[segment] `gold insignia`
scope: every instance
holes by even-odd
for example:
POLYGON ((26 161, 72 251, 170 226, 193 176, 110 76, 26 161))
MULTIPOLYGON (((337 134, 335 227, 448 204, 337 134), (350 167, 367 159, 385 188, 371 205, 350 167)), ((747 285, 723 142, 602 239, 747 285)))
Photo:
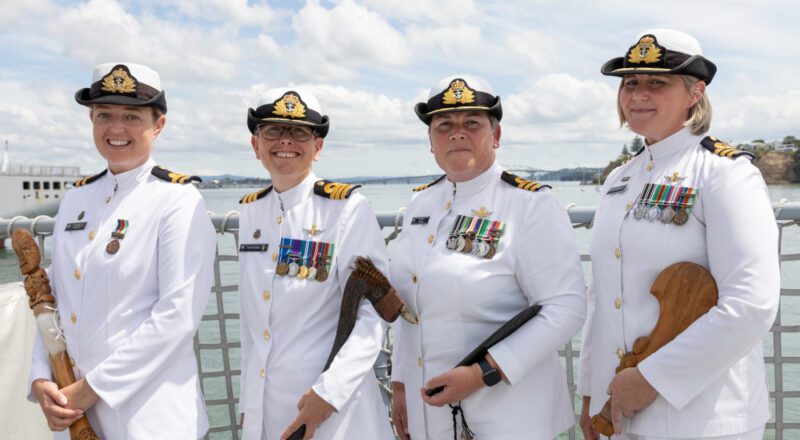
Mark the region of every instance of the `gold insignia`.
POLYGON ((104 176, 107 172, 109 170, 104 170, 104 171, 95 175, 89 177, 83 178, 73 182, 73 186, 77 188, 86 185, 90 184, 104 176))
POLYGON ((272 184, 260 190, 249 194, 242 197, 239 202, 241 204, 246 204, 254 202, 266 196, 272 189, 272 184))
POLYGON ((422 191, 435 184, 443 180, 446 175, 442 175, 433 181, 429 183, 418 186, 412 189, 412 191, 417 192, 422 191))
POLYGON ((746 156, 752 160, 754 157, 753 153, 739 150, 723 142, 712 136, 708 136, 701 141, 702 146, 716 155, 733 159, 742 156, 746 156))
POLYGON ((492 212, 487 210, 485 207, 482 207, 478 210, 471 210, 472 214, 476 216, 481 218, 485 218, 489 217, 492 213, 492 212))
POLYGON ((287 93, 273 105, 273 114, 286 117, 295 118, 304 118, 306 109, 298 96, 290 93, 287 93))
POLYGON ((108 76, 107 74, 103 79, 101 90, 108 92, 121 94, 134 93, 136 90, 136 86, 135 82, 122 67, 112 71, 108 76))
POLYGON ((316 182, 313 190, 315 194, 332 200, 343 200, 349 197, 354 189, 358 188, 362 185, 357 185, 333 182, 325 180, 321 180, 316 182))
POLYGON ((171 172, 167 175, 171 180, 172 183, 185 183, 186 179, 190 178, 189 177, 188 175, 180 173, 171 172))
POLYGON ((310 235, 314 236, 324 231, 322 229, 318 229, 316 224, 312 224, 311 228, 309 229, 305 229, 306 232, 310 235))
POLYGON ((475 102, 474 91, 469 88, 463 80, 459 79, 456 79, 451 82, 449 89, 443 94, 442 102, 449 105, 458 104, 470 104, 475 102))
POLYGON ((551 188, 550 186, 538 183, 534 181, 528 180, 515 175, 504 171, 501 175, 501 179, 505 182, 510 184, 515 187, 529 191, 535 192, 540 190, 543 188, 551 188))
POLYGON ((169 182, 174 183, 180 184, 184 184, 192 182, 202 182, 202 179, 196 176, 173 172, 167 169, 163 168, 159 166, 154 166, 151 171, 151 174, 159 179, 169 182))
POLYGON ((643 63, 649 64, 659 62, 661 59, 661 52, 660 48, 656 46, 654 38, 649 35, 645 35, 640 40, 638 44, 631 48, 628 58, 628 62, 636 64, 643 63))
POLYGON ((664 176, 667 182, 673 183, 677 183, 681 181, 687 177, 683 176, 680 176, 678 172, 674 172, 672 175, 668 176, 664 176))

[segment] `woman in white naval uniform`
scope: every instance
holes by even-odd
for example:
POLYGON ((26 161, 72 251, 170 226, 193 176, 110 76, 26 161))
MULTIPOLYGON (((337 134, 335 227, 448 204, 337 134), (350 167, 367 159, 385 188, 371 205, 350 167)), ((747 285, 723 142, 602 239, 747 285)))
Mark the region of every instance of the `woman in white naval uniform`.
POLYGON ((463 438, 465 430, 447 405, 460 403, 467 426, 477 439, 551 439, 574 424, 574 412, 557 351, 579 331, 585 317, 585 287, 570 221, 559 201, 546 187, 505 172, 495 161, 495 151, 500 142, 501 102, 484 79, 468 75, 445 77, 432 88, 427 102, 416 105, 417 116, 428 126, 432 153, 446 175, 427 185, 418 188, 404 215, 403 229, 391 260, 391 282, 419 319, 418 326, 403 322, 395 326, 392 380, 394 423, 404 440, 463 438), (535 303, 542 307, 538 315, 491 349, 485 359, 468 367, 453 368, 465 355, 514 315, 535 303), (430 398, 422 390, 444 385, 444 390, 430 398))
POLYGON ((581 425, 587 438, 598 438, 589 421, 590 415, 597 414, 611 393, 614 428, 626 438, 692 438, 761 439, 770 412, 761 340, 772 324, 778 307, 780 278, 777 245, 777 229, 764 180, 748 154, 737 151, 712 137, 703 137, 710 125, 711 109, 705 90, 716 72, 716 66, 703 57, 698 41, 681 31, 658 29, 642 33, 623 57, 612 59, 601 68, 604 75, 622 76, 617 103, 621 122, 645 139, 646 145, 632 160, 611 172, 603 187, 603 195, 595 216, 591 250, 593 278, 589 289, 589 314, 583 336, 578 390, 584 397, 581 425), (674 339, 635 367, 614 373, 622 354, 630 350, 635 339, 649 334, 660 315, 657 300, 648 292, 657 275, 672 263, 690 261, 708 268, 718 284, 719 303, 674 339))
POLYGON ((319 158, 328 129, 328 117, 322 114, 317 100, 305 90, 280 88, 266 92, 256 109, 249 109, 248 120, 254 153, 271 175, 272 185, 241 200, 240 229, 240 284, 242 352, 240 410, 243 415, 243 438, 249 440, 284 440, 304 423, 307 428, 305 438, 348 440, 353 439, 392 439, 392 433, 372 367, 380 351, 385 325, 368 301, 362 300, 353 332, 328 369, 323 372, 336 332, 343 290, 356 256, 369 257, 382 272, 388 273, 387 254, 378 223, 368 201, 354 190, 354 186, 319 180, 312 171, 312 162, 319 158))
POLYGON ((92 87, 77 91, 76 102, 89 107, 96 148, 109 165, 105 172, 76 182, 61 203, 54 230, 52 261, 49 272, 68 351, 74 363, 76 383, 58 391, 51 378, 48 358, 39 338, 34 349, 31 373, 31 396, 40 402, 52 430, 64 430, 79 412, 85 411, 97 434, 107 440, 160 439, 198 439, 206 433, 208 426, 192 342, 210 293, 216 236, 200 194, 193 185, 183 185, 196 178, 171 172, 156 166, 151 157, 152 144, 165 125, 166 102, 157 73, 147 67, 129 63, 107 63, 95 68, 92 87))

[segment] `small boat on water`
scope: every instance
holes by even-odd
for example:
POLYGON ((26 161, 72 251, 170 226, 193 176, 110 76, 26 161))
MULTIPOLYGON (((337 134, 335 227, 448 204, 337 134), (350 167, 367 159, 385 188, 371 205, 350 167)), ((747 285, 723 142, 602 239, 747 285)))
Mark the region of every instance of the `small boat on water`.
POLYGON ((39 215, 53 215, 57 212, 58 206, 65 193, 80 176, 80 167, 61 166, 27 165, 14 165, 10 163, 8 152, 8 141, 6 145, 0 164, 0 218, 12 218, 16 216, 35 217, 39 215))

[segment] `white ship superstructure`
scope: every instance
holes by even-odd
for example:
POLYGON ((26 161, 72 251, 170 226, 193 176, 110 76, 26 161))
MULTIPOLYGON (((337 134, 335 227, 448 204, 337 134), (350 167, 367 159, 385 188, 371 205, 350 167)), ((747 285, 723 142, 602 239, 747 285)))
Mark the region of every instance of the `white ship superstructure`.
POLYGON ((15 216, 34 217, 38 215, 54 215, 57 211, 61 199, 68 188, 72 186, 72 182, 80 178, 80 172, 79 167, 20 165, 10 165, 6 164, 0 172, 0 218, 11 218, 15 216))

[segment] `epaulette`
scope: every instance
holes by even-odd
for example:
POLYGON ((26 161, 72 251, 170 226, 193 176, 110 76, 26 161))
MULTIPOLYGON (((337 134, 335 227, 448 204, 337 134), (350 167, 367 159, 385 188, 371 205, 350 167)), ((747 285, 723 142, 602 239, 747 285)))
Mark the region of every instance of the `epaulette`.
POLYGON ((417 192, 422 191, 428 188, 429 187, 434 185, 441 181, 446 175, 442 175, 433 181, 429 183, 425 184, 415 187, 412 191, 417 192))
POLYGON ((197 176, 192 176, 180 173, 176 173, 158 166, 154 166, 151 171, 152 175, 160 179, 168 182, 175 183, 185 184, 193 181, 198 182, 202 182, 201 178, 197 176))
POLYGON ((333 182, 325 180, 318 180, 314 186, 314 193, 319 196, 334 200, 341 200, 346 199, 351 195, 352 191, 362 186, 361 185, 357 185, 333 182))
POLYGON ((256 192, 251 193, 246 195, 240 199, 239 204, 247 204, 253 202, 262 198, 266 196, 272 189, 272 185, 270 185, 256 192))
POLYGON ((103 171, 102 172, 92 176, 77 180, 77 181, 73 182, 73 186, 75 187, 79 187, 90 184, 99 179, 107 174, 108 170, 107 169, 103 171))
POLYGON ((706 149, 716 155, 733 159, 741 156, 745 156, 752 160, 754 159, 754 155, 750 152, 738 150, 712 136, 707 136, 701 141, 701 145, 706 149))
POLYGON ((503 171, 501 178, 504 182, 521 189, 534 192, 538 191, 543 188, 552 188, 548 185, 542 184, 529 180, 525 179, 510 173, 503 171))

